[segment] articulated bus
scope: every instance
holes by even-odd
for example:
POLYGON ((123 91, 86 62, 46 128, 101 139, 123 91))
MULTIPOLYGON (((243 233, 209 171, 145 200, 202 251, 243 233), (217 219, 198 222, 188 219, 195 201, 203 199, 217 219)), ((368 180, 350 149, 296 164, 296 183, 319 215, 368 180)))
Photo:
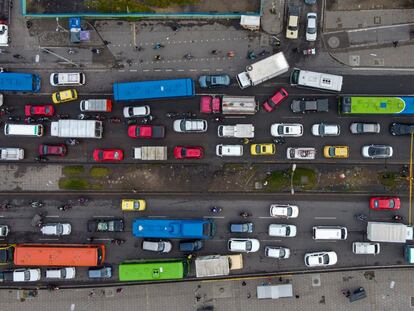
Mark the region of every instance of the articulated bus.
POLYGON ((119 281, 146 281, 167 280, 182 279, 187 276, 189 269, 189 262, 185 259, 167 259, 163 260, 149 260, 133 262, 124 262, 119 265, 119 281))
POLYGON ((407 114, 406 115, 414 114, 414 96, 344 96, 339 97, 339 112, 342 114, 407 114))
POLYGON ((104 264, 105 254, 105 246, 98 244, 91 244, 87 245, 79 244, 19 244, 14 247, 14 264, 20 266, 59 266, 63 267, 68 266, 98 266, 104 264))
POLYGON ((342 76, 310 71, 303 70, 296 68, 294 68, 291 74, 290 79, 290 84, 293 86, 308 88, 326 91, 331 92, 340 92, 342 88, 343 78, 342 76))

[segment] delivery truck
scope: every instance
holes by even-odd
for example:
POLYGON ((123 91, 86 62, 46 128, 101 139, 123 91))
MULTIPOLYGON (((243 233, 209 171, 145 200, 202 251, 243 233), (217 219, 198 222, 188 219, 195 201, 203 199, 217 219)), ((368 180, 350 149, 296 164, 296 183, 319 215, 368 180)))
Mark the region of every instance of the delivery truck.
POLYGON ((59 120, 51 123, 51 136, 59 137, 72 138, 102 138, 103 130, 103 126, 102 121, 88 120, 64 119, 66 120, 59 120))
POLYGON ((143 147, 138 147, 134 148, 133 157, 134 159, 139 160, 167 160, 167 147, 165 146, 141 146, 143 147))
POLYGON ((221 113, 224 115, 254 115, 258 110, 258 105, 254 96, 231 96, 225 95, 221 97, 213 95, 205 95, 201 96, 200 105, 200 113, 221 113))
POLYGON ((254 138, 255 130, 253 124, 238 124, 234 125, 222 125, 218 126, 218 137, 239 138, 254 138))
POLYGON ((400 223, 373 222, 368 222, 367 229, 367 236, 368 240, 375 242, 405 243, 408 240, 413 240, 413 227, 400 223))
POLYGON ((243 269, 243 261, 242 254, 236 254, 234 255, 219 255, 201 256, 196 258, 195 263, 196 273, 196 277, 206 277, 225 276, 230 274, 230 270, 243 269))

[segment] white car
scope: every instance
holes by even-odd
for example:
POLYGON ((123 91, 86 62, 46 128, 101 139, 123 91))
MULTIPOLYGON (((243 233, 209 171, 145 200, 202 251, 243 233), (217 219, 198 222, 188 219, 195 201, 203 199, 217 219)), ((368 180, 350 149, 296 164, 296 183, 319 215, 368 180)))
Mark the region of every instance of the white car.
POLYGON ((62 268, 46 269, 46 278, 57 279, 71 279, 75 278, 76 274, 76 270, 75 267, 66 267, 62 268))
POLYGON ((232 252, 244 252, 248 253, 252 252, 256 252, 260 249, 260 244, 259 240, 255 239, 243 238, 230 238, 228 242, 228 250, 232 252))
POLYGON ((308 13, 307 16, 306 36, 306 40, 309 41, 316 41, 317 37, 317 14, 315 13, 308 13))
POLYGON ((294 205, 286 204, 272 204, 270 207, 270 215, 271 217, 280 218, 297 218, 299 213, 299 209, 298 206, 294 205))
POLYGON ((226 145, 220 144, 216 146, 216 155, 221 157, 226 156, 243 156, 243 145, 226 145))
POLYGON ((15 282, 29 282, 36 281, 40 280, 41 276, 41 270, 39 269, 26 269, 22 268, 24 269, 18 269, 8 272, 4 272, 5 276, 5 279, 7 279, 6 274, 8 275, 11 274, 11 280, 15 282))
POLYGON ((281 224, 270 224, 268 230, 268 232, 269 236, 282 237, 295 237, 297 233, 297 228, 295 225, 281 224))
POLYGON ((380 253, 380 245, 379 243, 363 242, 354 242, 352 245, 352 250, 354 254, 369 254, 376 255, 380 253))
POLYGON ((137 107, 128 106, 124 107, 123 112, 123 114, 125 118, 144 117, 150 115, 150 108, 147 104, 146 106, 135 106, 137 107))
POLYGON ((16 160, 20 160, 24 159, 24 149, 20 148, 0 148, 0 160, 11 160, 15 161, 16 160))
POLYGON ((266 246, 265 249, 265 256, 271 258, 282 259, 286 259, 290 257, 290 249, 282 247, 266 246))
POLYGON ((340 134, 340 126, 336 124, 330 124, 318 123, 320 124, 316 124, 312 125, 311 131, 314 136, 322 136, 320 137, 327 136, 339 136, 340 134))
POLYGON ((53 86, 77 86, 84 85, 86 81, 85 80, 85 75, 82 73, 77 72, 79 73, 52 73, 50 76, 50 84, 53 86))
POLYGON ((163 240, 157 241, 150 241, 144 240, 142 244, 142 249, 144 250, 162 253, 167 253, 171 251, 172 250, 172 246, 171 242, 167 241, 161 241, 163 240))
POLYGON ((384 145, 377 145, 371 144, 373 145, 366 145, 362 147, 361 152, 363 157, 366 158, 376 159, 377 158, 388 158, 392 157, 393 153, 393 149, 392 146, 384 145))
POLYGON ((6 225, 0 225, 0 237, 4 237, 8 236, 8 235, 10 231, 8 226, 6 225))
POLYGON ((337 256, 336 252, 332 251, 326 251, 324 252, 323 252, 306 253, 304 257, 305 265, 308 267, 322 267, 334 265, 337 263, 337 256))
POLYGON ((271 125, 271 135, 275 137, 299 137, 303 135, 303 128, 302 124, 288 123, 276 123, 271 125))
POLYGON ((49 223, 42 225, 41 230, 42 234, 47 235, 54 235, 58 236, 65 235, 69 235, 71 232, 71 225, 68 223, 49 223))
POLYGON ((207 121, 203 119, 176 119, 173 124, 173 128, 175 132, 193 133, 202 132, 206 132, 207 130, 207 121))

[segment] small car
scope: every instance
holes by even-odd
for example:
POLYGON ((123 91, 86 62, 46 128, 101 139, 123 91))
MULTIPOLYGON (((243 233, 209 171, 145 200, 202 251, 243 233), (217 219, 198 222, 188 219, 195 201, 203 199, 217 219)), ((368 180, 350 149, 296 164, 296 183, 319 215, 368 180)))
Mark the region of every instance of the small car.
POLYGON ((308 267, 323 267, 327 266, 334 265, 337 263, 337 256, 336 252, 332 251, 327 251, 323 252, 306 253, 304 257, 305 265, 308 267))
POLYGON ((290 256, 290 249, 284 247, 266 246, 265 249, 265 257, 273 258, 278 259, 288 259, 290 256))
POLYGON ((138 106, 134 107, 130 106, 127 106, 123 108, 123 114, 125 118, 131 118, 144 117, 150 115, 150 113, 151 111, 149 106, 147 105, 145 106, 138 106))
POLYGON ((74 279, 76 275, 76 268, 74 267, 63 267, 65 268, 60 268, 54 269, 56 268, 51 268, 46 270, 46 278, 57 279, 74 279))
POLYGON ((167 253, 171 251, 172 250, 172 246, 171 242, 167 241, 161 241, 163 240, 157 241, 150 241, 144 240, 142 244, 142 249, 148 251, 158 252, 163 253, 167 253))
POLYGON ((220 145, 216 145, 216 155, 220 157, 235 156, 243 156, 243 145, 230 145, 218 144, 220 145))
POLYGON ((59 236, 66 235, 70 235, 71 231, 71 225, 68 223, 45 223, 47 224, 43 224, 40 230, 43 235, 52 235, 59 236))
POLYGON ((339 136, 340 134, 340 126, 336 124, 330 124, 318 123, 320 124, 316 124, 312 125, 311 131, 312 135, 317 136, 323 137, 326 136, 339 136))
POLYGON ((271 135, 275 137, 299 137, 303 135, 303 128, 302 124, 290 123, 276 123, 271 125, 271 135))
POLYGON ((142 199, 122 199, 121 204, 121 210, 124 211, 144 211, 146 208, 146 201, 142 199))
POLYGON ((104 278, 104 279, 113 277, 112 276, 112 267, 110 266, 103 266, 105 267, 95 268, 89 268, 88 273, 88 277, 91 279, 104 278))
POLYGON ((312 13, 307 13, 307 17, 306 36, 306 40, 309 41, 316 41, 317 37, 317 15, 318 14, 310 12, 312 13))
POLYGON ((373 145, 364 145, 361 150, 361 153, 364 158, 378 159, 379 158, 391 158, 393 155, 393 149, 391 146, 385 145, 377 145, 371 144, 373 145))
POLYGON ((414 134, 414 124, 393 123, 392 123, 391 127, 390 128, 390 133, 395 136, 400 135, 407 135, 414 134))
POLYGON ((54 104, 57 104, 72 101, 77 99, 78 95, 76 90, 74 89, 70 89, 66 90, 53 93, 52 94, 52 100, 54 104))
POLYGON ((50 84, 53 86, 77 86, 84 85, 86 81, 84 73, 83 73, 77 72, 79 73, 52 73, 50 76, 50 84))
POLYGON ((286 38, 291 39, 297 39, 298 37, 299 23, 300 10, 299 6, 290 5, 288 11, 288 16, 287 20, 288 22, 286 30, 286 38))
POLYGON ((123 232, 124 230, 124 220, 122 219, 112 219, 108 220, 104 219, 92 219, 87 222, 87 228, 88 232, 123 232))
POLYGON ((175 159, 199 159, 203 158, 204 151, 202 147, 198 146, 176 146, 173 151, 175 159))
POLYGON ((37 281, 41 279, 41 270, 39 269, 31 269, 20 268, 22 269, 17 269, 9 271, 5 271, 4 273, 12 273, 12 281, 15 282, 28 282, 37 281))
POLYGON ((65 156, 67 153, 67 146, 64 144, 54 145, 44 144, 40 144, 38 148, 38 151, 39 155, 52 155, 65 156))
POLYGON ((353 134, 371 134, 380 133, 380 124, 378 123, 372 123, 354 122, 356 123, 351 123, 350 128, 350 132, 353 134))
POLYGON ((298 206, 294 205, 286 204, 271 204, 270 207, 270 215, 271 217, 280 218, 287 218, 285 219, 292 218, 297 218, 299 214, 299 210, 298 206))
POLYGON ((201 88, 207 88, 222 87, 229 86, 231 81, 230 76, 226 74, 221 74, 223 75, 203 75, 199 77, 198 81, 201 88))
POLYGON ((263 104, 263 108, 268 112, 272 112, 278 105, 288 97, 288 92, 283 88, 281 88, 271 97, 266 100, 263 104))
POLYGON ((367 254, 376 255, 380 253, 380 245, 379 243, 365 242, 353 242, 352 245, 352 250, 354 254, 367 254))
POLYGON ((269 236, 284 237, 295 237, 297 233, 297 228, 295 225, 281 224, 270 224, 268 230, 268 232, 269 236))
POLYGON ((348 158, 349 156, 349 147, 347 146, 324 146, 324 157, 327 158, 348 158))
POLYGON ((98 162, 111 161, 122 161, 124 157, 123 151, 120 149, 95 149, 93 153, 93 159, 98 162))
POLYGON ((55 111, 53 105, 25 105, 25 115, 26 117, 35 116, 44 116, 49 117, 54 115, 55 111))
POLYGON ((252 233, 253 231, 253 223, 231 223, 230 226, 230 232, 233 233, 252 233))
POLYGON ((397 197, 371 197, 370 200, 370 209, 377 210, 396 210, 400 209, 400 199, 397 197))
POLYGON ((327 99, 309 99, 303 98, 301 99, 296 99, 292 100, 290 108, 291 108, 292 112, 297 113, 319 112, 328 112, 329 110, 329 100, 327 99))
POLYGON ((244 252, 248 253, 252 252, 256 252, 260 249, 260 244, 259 240, 255 239, 243 238, 230 238, 228 242, 228 250, 232 252, 244 252))
POLYGON ((200 250, 204 247, 204 243, 203 240, 195 240, 193 241, 186 241, 180 242, 179 246, 179 250, 183 252, 191 252, 200 250))
POLYGON ((132 138, 147 138, 145 139, 154 138, 164 138, 165 136, 165 127, 163 126, 151 125, 130 125, 128 128, 128 136, 132 138))
POLYGON ((250 152, 251 150, 251 155, 274 155, 276 152, 276 148, 275 144, 271 143, 263 143, 261 144, 252 144, 251 147, 250 152))
POLYGON ((173 128, 175 132, 190 133, 197 133, 206 132, 208 127, 207 122, 206 120, 202 119, 176 119, 173 124, 173 128))

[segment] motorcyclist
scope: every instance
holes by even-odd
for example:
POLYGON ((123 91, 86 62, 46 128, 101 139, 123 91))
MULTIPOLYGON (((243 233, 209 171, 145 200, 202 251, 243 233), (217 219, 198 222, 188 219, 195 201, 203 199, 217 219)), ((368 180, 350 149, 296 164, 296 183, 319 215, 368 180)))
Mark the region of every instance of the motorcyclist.
POLYGON ((211 209, 210 208, 211 212, 216 214, 221 212, 222 210, 222 208, 215 206, 214 205, 211 209))
POLYGON ((242 218, 246 218, 250 216, 250 214, 248 212, 244 211, 240 213, 240 215, 242 218))

